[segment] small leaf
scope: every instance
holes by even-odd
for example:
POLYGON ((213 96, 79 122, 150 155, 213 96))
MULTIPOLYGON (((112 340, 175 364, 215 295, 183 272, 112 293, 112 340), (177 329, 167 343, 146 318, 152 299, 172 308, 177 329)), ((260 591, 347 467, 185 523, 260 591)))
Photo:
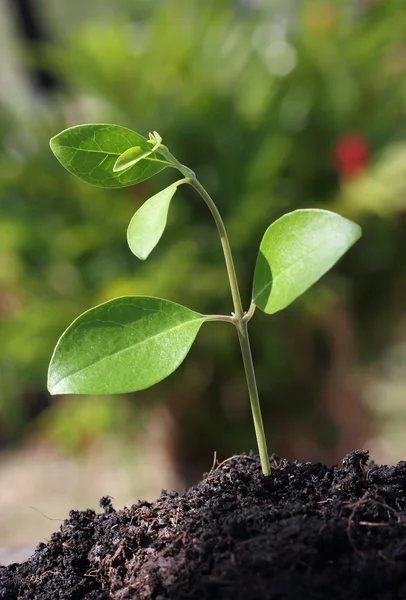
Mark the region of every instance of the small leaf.
POLYGON ((48 375, 48 388, 51 394, 114 394, 131 392, 147 388, 168 376, 182 363, 206 317, 180 305, 160 298, 141 296, 129 296, 114 299, 89 310, 76 319, 63 334, 58 342, 51 360, 48 375))
POLYGON ((309 288, 340 259, 339 258, 361 237, 361 228, 355 223, 329 211, 313 209, 305 209, 288 213, 269 226, 262 239, 254 273, 253 294, 254 303, 266 313, 271 314, 283 309, 309 288))
POLYGON ((162 138, 158 132, 154 131, 153 134, 153 138, 159 146, 162 142, 162 138))
POLYGON ((173 184, 146 201, 134 215, 130 222, 127 232, 127 236, 128 244, 132 252, 141 260, 145 260, 160 240, 166 226, 168 210, 171 200, 175 193, 177 188, 177 184, 173 184))
POLYGON ((64 130, 50 140, 50 146, 56 157, 67 170, 81 179, 91 184, 102 187, 111 188, 124 187, 138 183, 153 176, 170 164, 158 154, 154 153, 147 139, 140 135, 124 127, 106 124, 87 124, 77 126, 64 130), (114 172, 113 168, 118 158, 125 152, 137 146, 141 151, 149 154, 147 158, 138 161, 131 167, 119 172, 114 172))
POLYGON ((152 154, 152 150, 147 151, 139 146, 137 146, 128 149, 122 154, 118 157, 113 167, 113 171, 116 173, 127 169, 133 166, 138 162, 152 154))
MULTIPOLYGON (((139 146, 134 147, 127 150, 122 154, 118 157, 113 167, 113 171, 116 173, 130 168, 140 161, 150 156, 154 152, 158 149, 162 141, 162 139, 159 135, 159 139, 155 140, 153 148, 148 151, 145 150, 139 146)), ((151 142, 151 140, 146 140, 147 144, 151 142)))

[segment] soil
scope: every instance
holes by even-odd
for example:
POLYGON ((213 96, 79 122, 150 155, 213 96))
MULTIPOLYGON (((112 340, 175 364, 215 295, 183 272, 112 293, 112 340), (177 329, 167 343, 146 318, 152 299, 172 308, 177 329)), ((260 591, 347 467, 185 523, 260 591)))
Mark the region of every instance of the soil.
POLYGON ((258 458, 254 455, 233 457, 215 468, 199 483, 181 495, 164 491, 155 503, 143 502, 115 511, 108 496, 99 501, 104 512, 97 514, 91 510, 70 512, 69 517, 46 544, 41 543, 27 562, 0 568, 0 598, 8 600, 25 599, 34 600, 122 600, 126 599, 183 600, 393 600, 406 599, 406 461, 392 467, 368 463, 368 452, 357 451, 350 454, 342 461, 342 467, 284 461, 273 456, 271 477, 262 477, 258 458))

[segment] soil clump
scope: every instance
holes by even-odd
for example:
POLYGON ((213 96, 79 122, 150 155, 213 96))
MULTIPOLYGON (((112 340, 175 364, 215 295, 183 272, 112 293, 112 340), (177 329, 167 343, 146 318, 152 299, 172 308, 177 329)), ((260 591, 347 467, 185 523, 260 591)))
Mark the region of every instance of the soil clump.
POLYGON ((368 463, 368 452, 356 451, 346 456, 341 467, 281 460, 273 455, 271 477, 262 477, 258 458, 253 455, 232 457, 204 476, 203 480, 182 494, 164 491, 155 503, 142 501, 122 510, 115 510, 108 496, 99 501, 104 512, 97 514, 92 510, 70 512, 69 517, 47 543, 40 543, 29 561, 0 568, 0 599, 8 600, 271 600, 406 600, 406 461, 392 467, 368 463))

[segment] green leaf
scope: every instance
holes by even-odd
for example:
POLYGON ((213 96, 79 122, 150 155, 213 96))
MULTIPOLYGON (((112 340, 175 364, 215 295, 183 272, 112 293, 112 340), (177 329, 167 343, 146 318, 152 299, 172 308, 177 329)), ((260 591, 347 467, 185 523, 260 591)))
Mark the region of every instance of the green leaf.
POLYGON ((113 168, 117 160, 123 153, 132 148, 137 147, 147 154, 151 152, 151 146, 146 138, 124 127, 106 124, 89 124, 77 126, 64 130, 50 140, 50 147, 57 158, 67 170, 81 179, 91 184, 102 187, 111 188, 124 187, 138 183, 153 176, 170 164, 160 155, 155 153, 150 154, 144 159, 137 162, 131 167, 119 172, 114 172, 113 168))
POLYGON ((162 138, 158 132, 154 131, 151 138, 151 133, 150 136, 150 141, 154 141, 159 145, 161 144, 162 140, 162 138))
POLYGON ((146 140, 148 144, 154 141, 154 147, 147 152, 139 146, 133 147, 127 150, 122 154, 118 157, 113 167, 113 171, 116 173, 128 169, 133 166, 140 161, 146 158, 152 154, 158 149, 162 142, 162 138, 157 134, 160 139, 146 140))
POLYGON ((305 209, 288 213, 269 226, 262 239, 254 273, 253 294, 254 303, 266 313, 272 314, 286 307, 310 287, 339 260, 339 259, 361 236, 361 228, 355 223, 329 211, 313 209, 305 209))
POLYGON ((113 394, 130 392, 144 389, 167 377, 182 363, 206 317, 180 305, 160 298, 141 296, 129 296, 114 299, 89 310, 76 319, 63 334, 58 342, 51 360, 48 375, 48 388, 51 394, 113 394))
POLYGON ((172 185, 153 196, 144 203, 134 215, 130 222, 127 232, 127 236, 128 244, 131 250, 139 259, 144 260, 148 257, 150 253, 158 243, 164 231, 166 224, 168 211, 171 200, 175 193, 177 188, 177 183, 172 185))
POLYGON ((122 154, 118 157, 113 167, 113 171, 116 173, 127 169, 133 166, 138 162, 152 154, 152 150, 146 151, 139 146, 131 148, 127 150, 122 154))

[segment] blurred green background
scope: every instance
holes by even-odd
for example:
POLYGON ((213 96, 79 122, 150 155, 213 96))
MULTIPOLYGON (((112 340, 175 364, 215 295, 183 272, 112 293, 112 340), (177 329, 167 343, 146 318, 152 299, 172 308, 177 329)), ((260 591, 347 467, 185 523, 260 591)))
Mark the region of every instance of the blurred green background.
POLYGON ((146 459, 160 443, 166 467, 183 483, 194 482, 211 464, 214 449, 220 458, 256 447, 238 342, 232 328, 217 322, 204 327, 184 364, 173 376, 147 391, 123 397, 49 397, 45 386, 48 361, 59 335, 80 312, 100 302, 124 294, 160 295, 201 312, 230 313, 232 307, 220 243, 208 209, 196 195, 182 187, 173 203, 163 240, 146 263, 139 262, 126 247, 125 231, 130 218, 144 200, 175 179, 171 169, 134 188, 108 191, 91 187, 66 173, 48 149, 49 138, 68 126, 88 122, 110 122, 127 126, 145 135, 156 129, 175 155, 194 170, 215 199, 228 228, 245 307, 249 305, 253 269, 261 236, 270 223, 287 211, 302 207, 324 207, 360 222, 364 237, 331 272, 287 310, 269 318, 258 311, 250 324, 253 352, 270 451, 292 458, 334 462, 355 447, 371 447, 377 460, 399 460, 406 456, 406 442, 402 434, 406 420, 406 14, 402 0, 228 0, 84 1, 18 0, 0 4, 0 379, 0 445, 7 454, 26 446, 65 456, 82 456, 108 443, 134 461, 146 459), (162 430, 156 438, 156 414, 162 430))

